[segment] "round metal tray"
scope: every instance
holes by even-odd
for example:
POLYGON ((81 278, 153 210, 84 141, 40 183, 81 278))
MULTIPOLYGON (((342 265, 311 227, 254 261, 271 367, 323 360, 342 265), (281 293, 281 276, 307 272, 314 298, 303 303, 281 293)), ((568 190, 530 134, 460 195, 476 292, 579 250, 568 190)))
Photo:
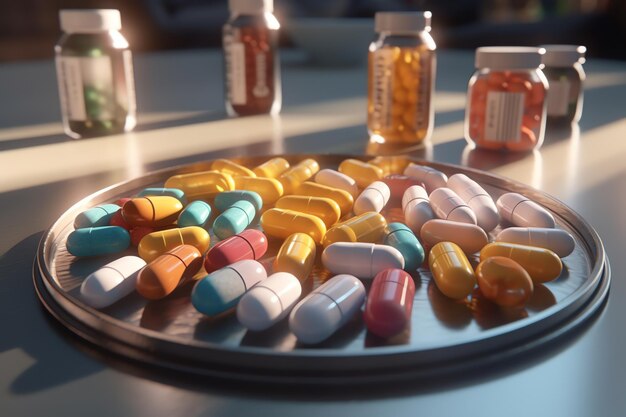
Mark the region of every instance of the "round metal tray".
MULTIPOLYGON (((135 293, 103 310, 94 309, 81 302, 79 288, 84 277, 119 256, 136 252, 134 248, 115 256, 78 259, 69 254, 65 247, 66 236, 73 230, 73 220, 78 213, 90 207, 134 194, 145 187, 161 185, 170 175, 209 169, 210 161, 162 170, 98 191, 72 206, 59 218, 42 238, 34 266, 34 283, 40 299, 47 309, 67 328, 92 343, 126 357, 167 368, 196 374, 250 380, 296 383, 329 383, 364 382, 432 375, 456 369, 466 369, 536 349, 586 322, 604 305, 610 282, 608 263, 600 238, 581 216, 553 197, 524 185, 485 172, 452 165, 409 159, 433 167, 449 174, 463 172, 478 182, 495 198, 508 191, 522 193, 550 210, 557 220, 557 226, 570 232, 576 239, 575 252, 563 259, 564 271, 559 278, 543 285, 536 285, 534 295, 525 309, 502 309, 487 301, 476 291, 468 301, 454 301, 443 296, 432 282, 428 268, 422 268, 415 275, 416 289, 410 329, 391 339, 381 339, 367 332, 360 315, 322 344, 311 346, 300 345, 289 331, 286 320, 264 332, 250 332, 238 323, 234 315, 213 319, 202 316, 190 303, 191 284, 183 285, 166 299, 148 302, 135 293)), ((335 168, 348 155, 286 155, 291 164, 308 157, 316 158, 322 168, 335 168)), ((319 254, 312 276, 304 285, 304 295, 330 276, 320 263, 319 254)), ((261 261, 271 274, 271 266, 281 242, 271 240, 269 250, 261 261)), ((397 201, 382 212, 389 221, 402 221, 401 209, 397 201)), ((232 159, 249 167, 256 166, 271 157, 270 156, 232 159)), ((218 240, 211 234, 213 246, 218 240)))

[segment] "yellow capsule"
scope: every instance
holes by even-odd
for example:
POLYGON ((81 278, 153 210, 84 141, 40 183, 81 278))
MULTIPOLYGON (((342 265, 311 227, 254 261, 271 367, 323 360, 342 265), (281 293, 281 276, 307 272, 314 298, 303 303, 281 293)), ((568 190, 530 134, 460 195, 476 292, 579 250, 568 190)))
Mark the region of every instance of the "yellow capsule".
POLYGON ((295 275, 302 283, 308 278, 313 268, 316 255, 316 246, 314 240, 308 235, 304 233, 294 233, 287 238, 282 245, 275 259, 273 269, 274 272, 288 272, 295 275))
POLYGON ((217 171, 205 171, 201 172, 175 175, 169 178, 165 182, 164 187, 169 188, 177 188, 183 190, 188 200, 207 200, 224 191, 230 191, 234 189, 235 184, 231 176, 217 171))
POLYGON ((357 183, 360 188, 365 188, 370 184, 375 181, 382 179, 384 173, 382 169, 377 166, 355 159, 346 159, 340 163, 338 170, 343 173, 353 178, 357 183))
POLYGON ((429 265, 435 283, 440 291, 448 297, 455 299, 462 299, 468 296, 472 291, 476 283, 476 278, 472 267, 462 250, 459 246, 451 242, 440 242, 431 249, 429 256, 429 265))
POLYGON ((376 243, 382 240, 387 224, 386 220, 380 213, 374 212, 367 212, 353 217, 330 228, 327 232, 323 241, 323 246, 325 247, 333 243, 340 242, 357 242, 376 243))
POLYGON ((276 178, 289 169, 290 165, 288 161, 283 158, 277 157, 269 160, 254 168, 253 171, 258 177, 276 178))
POLYGON ((534 283, 544 283, 555 279, 559 277, 562 271, 562 263, 558 255, 548 249, 537 247, 501 242, 495 242, 484 246, 480 253, 480 260, 482 261, 490 257, 497 256, 503 256, 511 259, 518 263, 527 271, 534 283))
POLYGON ((277 178, 283 186, 284 194, 293 194, 296 189, 305 181, 309 179, 319 171, 319 164, 314 160, 309 158, 302 161, 283 173, 277 178))
POLYGON ((237 176, 239 177, 234 177, 235 185, 236 189, 241 190, 253 191, 258 193, 261 197, 265 205, 274 204, 283 194, 283 186, 278 180, 271 178, 237 176))
POLYGON ((379 156, 367 162, 370 164, 377 166, 383 170, 383 174, 384 176, 392 174, 402 174, 411 161, 405 156, 379 156))
POLYGON ((238 176, 245 176, 256 177, 256 174, 251 170, 241 165, 226 159, 217 159, 212 163, 211 168, 212 170, 216 170, 229 175, 233 177, 238 176))
POLYGON ((281 198, 276 202, 275 207, 278 208, 291 210, 313 215, 320 218, 325 223, 326 227, 329 227, 336 223, 340 218, 341 212, 339 205, 332 199, 321 197, 312 197, 296 195, 286 196, 281 198))
POLYGON ((197 248, 203 254, 207 251, 210 243, 210 237, 208 232, 203 228, 196 226, 188 226, 190 227, 176 228, 153 232, 148 234, 141 239, 138 246, 138 253, 140 257, 148 263, 155 259, 166 252, 184 244, 191 245, 197 248))
POLYGON ((322 240, 326 232, 326 227, 323 221, 319 218, 312 215, 285 209, 272 208, 263 213, 260 220, 263 231, 269 236, 276 238, 285 239, 294 233, 299 232, 309 235, 318 245, 322 240))
POLYGON ((298 195, 329 198, 335 201, 339 206, 341 210, 341 216, 345 215, 351 211, 354 201, 352 195, 346 191, 332 187, 312 182, 303 182, 296 190, 294 194, 298 195))

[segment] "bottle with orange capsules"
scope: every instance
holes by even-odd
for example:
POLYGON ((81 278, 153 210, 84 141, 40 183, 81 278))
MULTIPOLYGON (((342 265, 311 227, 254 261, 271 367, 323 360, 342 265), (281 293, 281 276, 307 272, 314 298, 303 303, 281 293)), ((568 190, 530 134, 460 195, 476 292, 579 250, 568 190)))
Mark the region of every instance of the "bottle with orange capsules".
POLYGON ((465 137, 468 142, 480 148, 509 151, 527 151, 541 147, 544 138, 546 114, 546 95, 548 88, 548 82, 541 69, 544 49, 532 47, 481 47, 476 50, 475 65, 477 69, 469 81, 468 96, 465 119, 465 137))
POLYGON ((436 46, 430 32, 431 13, 427 11, 421 12, 377 12, 375 18, 375 29, 379 37, 369 45, 368 130, 372 141, 379 143, 408 144, 418 144, 431 137, 434 120, 434 110, 432 104, 436 58, 435 54, 436 46))

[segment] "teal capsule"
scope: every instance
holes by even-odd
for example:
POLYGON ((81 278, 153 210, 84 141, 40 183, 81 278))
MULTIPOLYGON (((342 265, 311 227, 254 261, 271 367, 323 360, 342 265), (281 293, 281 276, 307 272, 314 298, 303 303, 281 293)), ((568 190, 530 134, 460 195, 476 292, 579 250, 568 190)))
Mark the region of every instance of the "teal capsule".
POLYGON ((94 227, 108 226, 111 218, 120 208, 120 206, 113 204, 103 204, 84 211, 77 215, 74 222, 74 228, 78 229, 94 227))
POLYGON ((243 200, 247 201, 252 204, 257 212, 261 210, 263 203, 261 196, 257 193, 253 191, 236 190, 232 191, 227 191, 219 193, 214 200, 214 205, 217 210, 222 213, 231 206, 237 202, 243 200))
POLYGON ((178 199, 183 205, 187 205, 187 200, 184 191, 180 189, 176 188, 161 188, 156 187, 152 188, 146 188, 139 192, 138 197, 151 196, 170 196, 178 199))
POLYGON ((197 226, 204 227, 211 214, 211 208, 209 204, 200 200, 196 200, 187 205, 180 213, 177 222, 178 227, 197 226))
POLYGON ((213 231, 220 240, 227 238, 240 233, 250 225, 256 215, 256 211, 253 205, 249 201, 241 200, 229 207, 216 218, 213 225, 213 231))
POLYGON ((67 239, 66 246, 69 253, 75 256, 80 257, 104 255, 116 253, 123 251, 129 247, 130 243, 130 236, 127 230, 118 226, 104 226, 97 227, 78 229, 70 233, 67 239))
POLYGON ((406 225, 398 222, 392 222, 387 225, 385 232, 384 244, 396 248, 402 255, 405 262, 404 270, 411 272, 416 271, 418 267, 422 264, 425 258, 424 250, 418 239, 406 225))

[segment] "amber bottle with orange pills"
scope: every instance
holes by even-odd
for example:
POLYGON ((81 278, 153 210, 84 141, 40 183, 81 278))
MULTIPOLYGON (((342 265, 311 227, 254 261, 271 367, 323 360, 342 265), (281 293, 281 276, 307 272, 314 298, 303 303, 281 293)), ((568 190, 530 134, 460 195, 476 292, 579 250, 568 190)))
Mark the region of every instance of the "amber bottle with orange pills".
POLYGON ((273 0, 230 0, 229 5, 231 16, 223 28, 223 43, 225 70, 225 101, 227 113, 231 116, 241 116, 259 114, 276 114, 280 111, 282 98, 279 61, 278 54, 278 32, 280 25, 273 13, 273 0))
POLYGON ((546 112, 546 95, 548 88, 548 82, 540 68, 542 55, 546 51, 541 48, 527 47, 481 47, 476 50, 476 71, 469 81, 468 96, 465 119, 465 137, 468 142, 480 148, 510 151, 528 151, 540 147, 544 139, 546 112))
POLYGON ((435 55, 436 45, 429 32, 430 28, 431 12, 378 12, 375 17, 375 29, 379 36, 369 47, 368 121, 368 129, 372 142, 402 144, 418 144, 431 137, 434 121, 434 110, 432 104, 436 62, 435 55))

